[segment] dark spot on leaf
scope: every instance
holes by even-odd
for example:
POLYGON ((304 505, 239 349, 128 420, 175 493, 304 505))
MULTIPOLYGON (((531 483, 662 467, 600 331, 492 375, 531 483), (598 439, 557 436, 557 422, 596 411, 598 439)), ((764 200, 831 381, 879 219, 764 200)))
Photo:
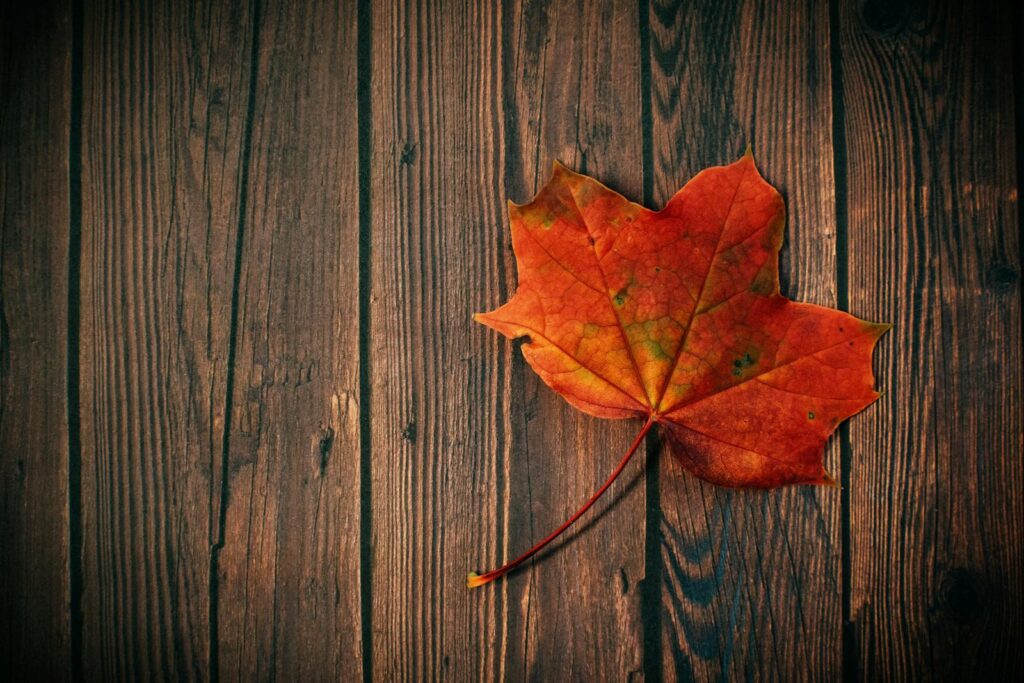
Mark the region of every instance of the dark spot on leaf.
POLYGON ((767 295, 771 293, 774 287, 774 283, 770 275, 765 272, 767 271, 760 271, 750 286, 750 291, 753 293, 763 295, 767 295))
POLYGON ((400 165, 411 165, 415 160, 417 143, 406 142, 404 145, 400 155, 400 165))
POLYGON ((659 267, 655 267, 655 269, 654 269, 656 273, 660 273, 661 272, 661 268, 659 267))
POLYGON ((409 421, 402 432, 402 438, 410 443, 416 444, 417 434, 417 426, 415 421, 409 421))
POLYGON ((844 328, 843 327, 839 327, 839 331, 842 332, 844 331, 844 328))
POLYGON ((625 292, 619 292, 614 296, 613 300, 616 306, 622 307, 626 300, 625 292))
POLYGON ((808 412, 808 419, 810 420, 814 420, 816 416, 814 412, 812 411, 810 412, 808 412))
POLYGON ((748 351, 741 357, 734 360, 733 363, 734 368, 732 372, 733 376, 738 376, 742 373, 743 369, 747 368, 755 364, 756 360, 748 351))

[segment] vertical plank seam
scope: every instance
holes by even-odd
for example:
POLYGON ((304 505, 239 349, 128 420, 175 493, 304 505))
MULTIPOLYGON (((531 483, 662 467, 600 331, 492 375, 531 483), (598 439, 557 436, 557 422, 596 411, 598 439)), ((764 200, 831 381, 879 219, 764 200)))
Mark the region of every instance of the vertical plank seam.
POLYGON ((81 261, 82 243, 82 181, 83 41, 84 24, 82 0, 74 0, 71 5, 71 24, 70 105, 68 164, 69 220, 68 263, 66 372, 68 460, 68 539, 69 621, 70 659, 68 663, 70 676, 73 681, 81 681, 83 677, 83 654, 82 641, 83 619, 82 606, 83 578, 82 476, 80 390, 81 261))
POLYGON ((233 270, 225 390, 224 420, 220 468, 220 492, 215 541, 211 546, 208 582, 209 600, 208 630, 209 634, 209 681, 219 681, 219 555, 225 544, 225 535, 228 489, 228 473, 236 359, 241 270, 243 261, 244 237, 248 206, 249 172, 252 149, 252 138, 258 77, 261 11, 259 0, 254 0, 252 8, 249 80, 239 173, 239 199, 233 270))
MULTIPOLYGON (((652 430, 646 440, 644 550, 644 577, 640 589, 640 614, 642 626, 642 666, 645 681, 661 681, 663 676, 662 621, 661 594, 662 590, 660 480, 659 440, 652 430)), ((642 201, 645 206, 652 207, 654 184, 653 135, 650 23, 648 0, 638 0, 637 6, 640 53, 642 201)))
MULTIPOLYGON (((1019 194, 1024 173, 1024 44, 1024 5, 1018 5, 1013 32, 1013 48, 1012 52, 1013 60, 1012 72, 1015 101, 1015 132, 1016 172, 1015 185, 1019 194)), ((1017 214, 1019 234, 1024 236, 1024 213, 1018 204, 1017 214)), ((1024 264, 1024 240, 1018 240, 1018 264, 1024 264)))
MULTIPOLYGON (((845 129, 845 114, 842 86, 843 75, 840 36, 840 15, 839 0, 830 0, 829 11, 833 169, 835 188, 836 236, 836 270, 837 304, 840 309, 849 311, 848 240, 847 155, 845 129)), ((852 449, 849 421, 844 421, 839 427, 840 472, 841 594, 841 633, 840 664, 844 680, 853 681, 858 677, 856 632, 852 618, 852 574, 850 497, 852 449)))
MULTIPOLYGON (((1015 168, 1016 174, 1014 185, 1019 196, 1024 172, 1024 5, 1019 4, 1014 15, 1015 25, 1013 30, 1012 71, 1015 108, 1014 117, 1015 147, 1015 168)), ((1019 270, 1024 263, 1024 240, 1018 238, 1018 278, 1016 286, 1020 288, 1019 270)), ((1024 235, 1024 210, 1017 204, 1018 235, 1024 235)), ((1021 371, 1018 367, 1016 381, 1020 383, 1021 371)), ((1018 431, 1016 438, 1020 444, 1021 435, 1018 431)), ((1024 316, 1024 308, 1017 313, 1024 316)))
POLYGON ((371 209, 371 180, 373 118, 372 105, 372 0, 359 0, 357 7, 357 114, 358 136, 357 144, 359 185, 358 196, 358 291, 359 434, 359 498, 359 522, 360 544, 359 573, 361 647, 363 682, 370 683, 373 679, 372 614, 372 513, 371 461, 372 451, 371 430, 370 315, 372 214, 371 209))

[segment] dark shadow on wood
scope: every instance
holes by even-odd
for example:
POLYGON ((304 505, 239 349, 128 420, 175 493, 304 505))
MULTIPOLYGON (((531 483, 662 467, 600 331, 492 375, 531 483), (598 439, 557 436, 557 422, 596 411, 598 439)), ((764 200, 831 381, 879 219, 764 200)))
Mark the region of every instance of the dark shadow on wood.
POLYGON ((662 635, 662 605, 663 583, 662 578, 663 564, 661 555, 663 540, 660 486, 660 458, 664 456, 659 435, 653 430, 647 435, 646 444, 647 460, 645 464, 646 476, 645 559, 644 563, 645 573, 641 587, 641 612, 643 619, 643 661, 645 681, 662 681, 664 674, 662 635))
POLYGON ((369 683, 373 680, 372 579, 372 477, 371 364, 370 349, 371 316, 372 174, 373 149, 372 144, 373 120, 371 82, 372 70, 372 24, 373 14, 371 0, 359 0, 357 8, 357 124, 359 128, 358 141, 358 279, 359 433, 359 462, 360 606, 361 650, 363 681, 369 683))
POLYGON ((80 385, 81 378, 79 365, 81 321, 82 181, 83 6, 81 0, 74 0, 72 7, 72 33, 70 121, 68 163, 69 167, 69 210, 67 374, 68 468, 69 569, 70 655, 69 670, 73 681, 83 681, 82 632, 84 620, 82 608, 82 594, 84 583, 82 548, 83 538, 82 503, 82 463, 80 385))
MULTIPOLYGON (((215 536, 211 545, 208 583, 209 597, 209 679, 214 683, 220 679, 219 594, 219 556, 225 544, 225 531, 227 516, 230 449, 230 439, 233 423, 234 390, 238 333, 239 301, 245 231, 245 225, 248 215, 250 164, 252 153, 252 135, 255 112, 259 65, 261 4, 259 0, 254 0, 252 7, 252 37, 249 68, 250 72, 239 174, 240 178, 238 220, 235 238, 227 359, 226 364, 224 424, 219 469, 220 473, 217 521, 215 536)), ((211 471, 218 469, 211 466, 211 471)))
MULTIPOLYGON (((842 60, 840 34, 840 13, 838 0, 830 0, 829 11, 832 110, 833 114, 832 140, 835 184, 836 230, 837 306, 843 310, 849 310, 848 243, 849 223, 847 197, 845 118, 842 85, 842 60)), ((852 455, 849 421, 843 421, 838 430, 840 457, 840 483, 841 585, 842 671, 844 680, 851 681, 857 679, 856 632, 851 620, 851 565, 850 471, 852 455)))
MULTIPOLYGON (((530 560, 505 575, 510 578, 542 564, 552 557, 582 538, 608 513, 614 510, 634 490, 639 486, 644 477, 645 472, 657 461, 648 457, 643 468, 630 475, 625 485, 620 485, 614 494, 610 494, 611 502, 591 516, 584 522, 566 531, 562 536, 542 551, 538 553, 530 560)), ((512 557, 518 556, 519 552, 513 553, 512 557)), ((622 533, 629 533, 627 529, 622 533)), ((569 512, 567 516, 573 514, 569 512)))

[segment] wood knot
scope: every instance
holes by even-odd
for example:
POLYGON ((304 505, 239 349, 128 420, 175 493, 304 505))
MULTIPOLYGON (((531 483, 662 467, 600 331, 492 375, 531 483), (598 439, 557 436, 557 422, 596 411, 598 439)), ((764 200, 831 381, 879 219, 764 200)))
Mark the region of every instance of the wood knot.
POLYGON ((861 19, 865 27, 873 33, 884 36, 895 36, 902 32, 910 21, 911 10, 910 3, 905 0, 868 0, 862 5, 861 14, 861 19))
POLYGON ((963 568, 954 568, 943 575, 940 580, 938 594, 938 608, 954 623, 965 624, 975 621, 982 613, 984 609, 985 597, 979 580, 970 570, 963 568))
POLYGON ((413 142, 405 142, 400 154, 400 165, 408 166, 414 163, 416 156, 416 151, 417 143, 413 142))
POLYGON ((985 271, 984 278, 984 284, 986 288, 995 293, 1000 294, 1006 294, 1014 290, 1017 286, 1020 280, 1020 276, 1019 272, 1007 263, 996 263, 991 266, 985 271))
POLYGON ((402 432, 402 438, 411 444, 415 444, 417 439, 417 426, 415 421, 409 421, 406 425, 402 432))
POLYGON ((323 475, 327 465, 330 451, 333 445, 335 433, 331 426, 326 426, 321 429, 318 445, 318 456, 319 454, 318 466, 320 474, 323 475))

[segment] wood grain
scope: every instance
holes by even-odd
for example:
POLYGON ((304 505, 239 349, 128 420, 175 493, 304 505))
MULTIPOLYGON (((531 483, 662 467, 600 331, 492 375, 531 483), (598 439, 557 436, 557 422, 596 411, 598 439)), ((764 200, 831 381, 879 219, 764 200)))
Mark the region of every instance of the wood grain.
POLYGON ((246 4, 166 2, 133 5, 86 3, 83 32, 81 373, 83 568, 83 673, 86 678, 207 678, 210 672, 210 572, 212 548, 218 541, 232 294, 238 217, 240 167, 249 80, 251 18, 246 4))
POLYGON ((508 602, 502 591, 470 592, 465 585, 467 572, 504 554, 508 483, 507 463, 511 448, 511 352, 507 345, 484 333, 469 317, 504 293, 509 277, 505 248, 502 168, 504 116, 501 103, 501 11, 487 3, 435 3, 410 1, 374 4, 372 22, 372 210, 369 349, 372 434, 372 676, 381 680, 421 679, 486 680, 502 677, 509 638, 505 625, 508 602))
MULTIPOLYGON (((497 565, 559 523, 607 477, 619 452, 608 452, 607 444, 629 445, 631 428, 578 417, 532 376, 505 341, 470 323, 471 312, 492 308, 508 296, 514 283, 505 212, 506 196, 523 200, 543 182, 554 159, 603 176, 612 185, 631 180, 633 196, 639 192, 638 59, 634 10, 623 2, 600 13, 584 13, 573 3, 443 7, 398 3, 374 15, 374 145, 371 358, 373 362, 373 674, 379 678, 463 678, 625 675, 640 668, 638 604, 635 582, 642 576, 642 502, 637 487, 597 529, 550 558, 500 584, 471 593, 465 588, 466 571, 497 565), (474 36, 466 42, 441 39, 448 34, 474 36), (628 56, 613 67, 613 53, 628 56)), ((624 482, 612 494, 618 498, 629 488, 624 482)))
MULTIPOLYGON (((506 6, 504 107, 506 112, 505 196, 517 202, 527 202, 549 178, 554 160, 593 176, 636 202, 642 200, 642 161, 640 45, 637 5, 632 2, 585 3, 524 1, 506 6)), ((509 604, 508 675, 521 680, 627 680, 642 675, 644 659, 641 601, 644 576, 645 508, 645 460, 639 456, 599 503, 560 542, 496 589, 507 593, 509 604)), ((489 568, 510 559, 558 526, 601 486, 640 429, 640 421, 611 422, 582 415, 546 386, 526 364, 516 345, 512 371, 512 450, 506 463, 508 524, 502 552, 486 558, 489 568)), ((511 244, 505 212, 489 229, 502 244, 511 244)), ((505 302, 514 290, 515 278, 508 276, 506 289, 484 303, 487 310, 505 302)), ((515 273, 511 250, 505 249, 505 272, 515 273)))
MULTIPOLYGON (((733 161, 751 144, 761 172, 786 197, 788 217, 781 263, 783 293, 795 299, 831 306, 836 304, 836 222, 833 171, 828 8, 823 4, 749 1, 738 3, 678 3, 655 1, 644 9, 649 30, 650 97, 652 123, 649 178, 654 206, 660 206, 699 169, 733 161)), ((660 669, 666 679, 769 678, 832 679, 840 669, 841 572, 840 495, 836 489, 801 487, 769 492, 734 492, 705 484, 684 472, 665 450, 659 458, 661 522, 651 543, 660 543, 658 572, 662 590, 660 669)), ((839 476, 839 452, 834 438, 827 448, 825 468, 839 476)))
POLYGON ((64 680, 70 677, 71 637, 68 498, 69 490, 68 369, 68 283, 70 232, 69 141, 71 109, 72 22, 69 3, 44 1, 25 8, 6 3, 0 9, 0 207, 0 556, 0 679, 64 680))
POLYGON ((857 678, 900 680, 925 678, 997 680, 1012 678, 1019 670, 1024 639, 1019 623, 1024 607, 1022 524, 1023 508, 1020 256, 1011 37, 1017 14, 1001 4, 955 2, 885 8, 844 1, 841 5, 842 100, 844 104, 849 216, 849 293, 853 311, 896 324, 877 361, 886 392, 876 409, 851 425, 851 668, 857 678))
POLYGON ((244 169, 248 174, 238 288, 237 331, 224 544, 219 560, 219 668, 223 680, 358 680, 361 676, 360 564, 359 324, 359 200, 356 65, 356 13, 343 2, 266 4, 259 15, 253 92, 252 155, 244 169))
POLYGON ((411 680, 1007 679, 1020 671, 1024 649, 1024 439, 1019 211, 1021 14, 1007 3, 741 0, 737 2, 529 0, 403 0, 81 3, 45 1, 0 9, 0 583, 0 679, 411 680), (532 562, 495 584, 470 592, 465 574, 501 565, 565 519, 606 477, 640 425, 591 419, 570 408, 535 376, 514 344, 471 321, 471 314, 505 302, 517 284, 505 200, 526 201, 546 180, 555 159, 655 208, 699 170, 736 159, 747 145, 788 204, 781 287, 787 295, 896 325, 880 344, 875 368, 883 397, 830 440, 825 463, 845 489, 794 488, 770 493, 720 490, 683 473, 656 439, 577 529, 532 562))

